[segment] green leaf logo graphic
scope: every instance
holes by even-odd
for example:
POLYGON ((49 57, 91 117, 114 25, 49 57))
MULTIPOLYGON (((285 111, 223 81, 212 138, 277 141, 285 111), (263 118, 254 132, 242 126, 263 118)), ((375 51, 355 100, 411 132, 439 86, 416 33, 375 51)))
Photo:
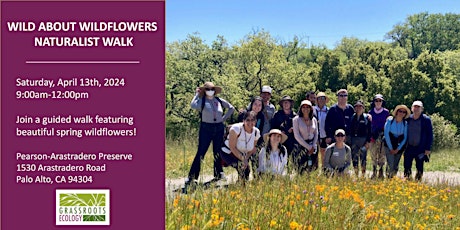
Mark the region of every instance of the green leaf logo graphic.
POLYGON ((105 194, 100 194, 96 193, 92 194, 84 194, 68 193, 66 194, 60 194, 60 206, 105 206, 105 194))

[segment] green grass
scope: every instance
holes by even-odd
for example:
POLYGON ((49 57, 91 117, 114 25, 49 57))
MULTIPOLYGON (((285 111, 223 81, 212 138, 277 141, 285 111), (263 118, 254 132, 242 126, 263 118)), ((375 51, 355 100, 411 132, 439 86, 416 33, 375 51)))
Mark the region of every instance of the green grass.
POLYGON ((263 179, 256 181, 251 181, 244 186, 236 184, 225 189, 205 190, 198 190, 189 195, 177 194, 172 201, 166 203, 166 229, 460 229, 460 187, 449 187, 445 185, 431 186, 427 184, 404 180, 397 178, 390 180, 355 180, 349 177, 329 178, 322 176, 302 176, 291 180, 287 178, 263 179))
MULTIPOLYGON (((176 194, 166 200, 166 229, 456 229, 460 230, 460 186, 450 186, 446 184, 432 185, 404 180, 396 177, 391 180, 380 180, 358 179, 351 177, 329 178, 314 173, 306 176, 297 176, 291 179, 285 177, 272 180, 264 179, 249 182, 244 186, 238 183, 229 185, 226 189, 206 189, 200 188, 189 194, 176 194)), ((166 177, 171 178, 186 177, 197 149, 197 140, 187 137, 178 141, 166 140, 166 177)), ((429 163, 425 164, 425 171, 437 171, 460 172, 460 151, 444 150, 433 152, 429 163)), ((202 174, 212 174, 212 146, 210 146, 202 165, 202 174)), ((234 168, 223 168, 226 172, 235 173, 234 168)), ((368 171, 371 167, 371 160, 368 154, 368 171)))
MULTIPOLYGON (((187 175, 197 150, 198 139, 189 136, 182 139, 174 141, 172 140, 167 140, 166 145, 166 178, 175 178, 184 177, 187 175)), ((460 150, 441 150, 432 153, 429 163, 425 163, 425 171, 437 171, 460 172, 460 150)), ((213 161, 212 144, 211 144, 203 162, 201 172, 203 174, 213 174, 213 161)), ((367 155, 367 171, 372 170, 372 163, 370 154, 367 155)), ((402 169, 403 159, 402 157, 400 164, 400 168, 402 169)), ((229 170, 232 172, 234 170, 225 168, 224 171, 229 170)), ((415 161, 413 164, 413 170, 415 170, 415 161)))

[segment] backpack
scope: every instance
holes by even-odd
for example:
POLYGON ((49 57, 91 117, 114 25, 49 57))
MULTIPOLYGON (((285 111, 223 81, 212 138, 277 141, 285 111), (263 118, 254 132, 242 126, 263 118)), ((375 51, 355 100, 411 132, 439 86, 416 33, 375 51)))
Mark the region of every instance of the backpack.
MULTIPOLYGON (((392 142, 393 147, 398 147, 396 146, 398 145, 394 146, 394 145, 400 142, 401 140, 402 142, 403 134, 401 139, 401 135, 400 138, 399 136, 397 142, 394 143, 392 142)), ((385 136, 383 136, 382 141, 384 146, 388 148, 388 145, 387 145, 385 136)), ((407 145, 407 141, 404 146, 401 148, 400 152, 404 151, 407 145)), ((405 119, 403 119, 404 124, 403 122, 403 124, 405 128, 407 124, 407 120, 405 119)), ((391 125, 394 123, 395 119, 394 116, 393 118, 390 122, 390 126, 391 125)), ((390 142, 392 138, 393 137, 395 138, 391 132, 390 135, 390 142)), ((395 139, 392 140, 395 141, 395 139)))
MULTIPOLYGON (((230 149, 225 143, 226 140, 229 140, 229 136, 231 127, 236 124, 238 124, 240 123, 236 123, 234 124, 230 124, 225 127, 223 138, 222 147, 226 147, 229 151, 230 149)), ((239 133, 237 134, 237 138, 239 138, 244 128, 244 126, 241 127, 243 128, 241 128, 239 133)), ((258 134, 256 129, 256 131, 255 136, 259 135, 258 134)))
MULTIPOLYGON (((366 127, 369 121, 368 118, 368 114, 367 113, 363 113, 364 118, 365 122, 365 125, 366 127)), ((353 121, 354 120, 356 116, 355 117, 356 113, 355 112, 352 116, 351 120, 353 121)))
MULTIPOLYGON (((202 100, 200 114, 200 120, 202 120, 202 112, 205 106, 205 101, 206 101, 205 97, 202 97, 202 100)), ((215 100, 216 98, 217 100, 221 105, 224 110, 224 107, 222 105, 222 101, 219 97, 215 96, 215 100)))

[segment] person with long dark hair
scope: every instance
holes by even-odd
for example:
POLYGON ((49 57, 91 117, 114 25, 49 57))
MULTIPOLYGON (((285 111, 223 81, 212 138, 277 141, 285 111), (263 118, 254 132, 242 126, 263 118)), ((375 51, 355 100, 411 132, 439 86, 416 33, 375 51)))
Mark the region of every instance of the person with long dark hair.
POLYGON ((312 171, 316 169, 315 166, 318 159, 317 151, 318 129, 318 124, 316 119, 313 115, 313 107, 311 102, 307 100, 302 100, 299 111, 296 116, 293 120, 293 124, 294 136, 297 142, 295 145, 296 146, 293 152, 293 158, 296 165, 297 171, 300 175, 301 174, 306 171, 312 171))
POLYGON ((278 129, 271 129, 269 133, 265 134, 264 137, 265 146, 260 150, 259 155, 259 167, 257 171, 262 174, 275 175, 284 175, 288 157, 286 147, 282 144, 287 140, 287 136, 278 129))
POLYGON ((233 124, 230 129, 229 134, 222 147, 221 152, 221 156, 223 161, 227 166, 231 166, 237 169, 239 177, 243 182, 249 179, 250 170, 249 167, 249 160, 252 155, 256 154, 257 150, 257 142, 260 138, 260 130, 255 127, 256 119, 256 113, 253 111, 247 111, 243 113, 243 122, 239 123, 233 124))

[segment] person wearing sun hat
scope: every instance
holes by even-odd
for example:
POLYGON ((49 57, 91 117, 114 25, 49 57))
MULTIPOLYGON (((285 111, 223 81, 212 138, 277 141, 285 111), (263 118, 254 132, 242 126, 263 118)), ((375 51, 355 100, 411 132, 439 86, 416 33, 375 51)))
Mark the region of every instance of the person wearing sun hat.
POLYGON ((211 82, 206 82, 200 87, 196 87, 195 94, 191 102, 191 108, 200 111, 201 122, 200 123, 197 152, 192 163, 188 176, 185 183, 185 189, 193 181, 198 179, 200 173, 201 163, 211 143, 213 143, 214 163, 214 178, 217 180, 223 178, 223 169, 221 164, 220 149, 222 145, 224 132, 224 123, 233 113, 235 109, 232 104, 225 100, 216 96, 222 92, 222 88, 211 82), (224 115, 224 108, 228 109, 224 115))
POLYGON ((429 116, 423 113, 424 108, 422 101, 414 101, 411 108, 413 113, 408 119, 408 133, 407 146, 406 150, 404 154, 404 176, 410 180, 412 176, 412 163, 415 159, 417 172, 414 178, 419 181, 422 179, 424 166, 424 162, 429 162, 429 157, 431 152, 431 148, 433 143, 433 129, 432 122, 429 116))
POLYGON ((386 103, 382 94, 376 94, 371 104, 371 108, 369 112, 372 118, 371 127, 371 142, 370 153, 373 164, 373 173, 371 177, 373 179, 378 177, 380 178, 384 178, 384 166, 386 162, 386 152, 383 143, 384 129, 385 123, 390 114, 389 110, 385 106, 386 103))
POLYGON ((318 157, 317 152, 318 128, 318 124, 316 119, 313 115, 313 108, 312 103, 308 100, 302 100, 297 116, 293 118, 293 130, 295 139, 297 142, 295 145, 292 156, 294 164, 298 174, 301 174, 306 171, 310 172, 316 170, 318 157))
POLYGON ((284 145, 286 147, 288 155, 290 155, 294 147, 295 139, 293 132, 293 123, 292 121, 296 114, 293 109, 294 100, 290 96, 286 95, 279 100, 279 110, 275 114, 273 118, 270 123, 272 129, 280 129, 283 133, 287 135, 287 139, 284 145))
POLYGON ((399 164, 401 157, 406 145, 407 137, 407 122, 405 119, 409 118, 410 112, 409 108, 405 105, 400 104, 396 106, 392 113, 393 117, 388 118, 385 124, 384 131, 385 145, 386 149, 387 169, 387 177, 390 178, 394 177, 397 173, 399 168, 399 164))
POLYGON ((282 175, 285 174, 285 170, 287 163, 288 156, 286 148, 283 144, 288 138, 287 136, 278 129, 271 129, 269 133, 265 134, 263 138, 264 140, 265 146, 260 149, 259 156, 259 166, 257 170, 260 174, 282 175))

